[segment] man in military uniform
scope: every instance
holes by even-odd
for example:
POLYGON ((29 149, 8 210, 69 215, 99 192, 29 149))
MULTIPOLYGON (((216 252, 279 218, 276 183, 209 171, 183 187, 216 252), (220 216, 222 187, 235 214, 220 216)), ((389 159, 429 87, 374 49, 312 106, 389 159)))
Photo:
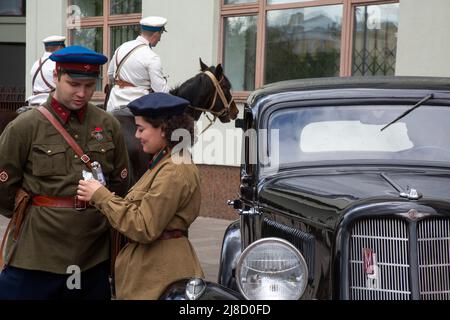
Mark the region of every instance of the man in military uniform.
POLYGON ((162 34, 165 30, 167 19, 161 17, 151 16, 140 20, 141 30, 141 34, 134 40, 123 43, 115 52, 111 60, 108 71, 109 80, 114 83, 106 106, 108 111, 117 110, 128 105, 128 103, 151 92, 169 92, 166 78, 163 74, 160 57, 153 51, 153 47, 155 47, 160 40, 162 34))
POLYGON ((49 95, 55 88, 55 84, 53 80, 53 72, 55 68, 55 62, 49 59, 49 58, 52 53, 65 47, 65 36, 52 35, 43 39, 44 47, 45 51, 42 57, 35 62, 32 67, 30 73, 32 80, 32 95, 27 98, 28 106, 38 106, 46 102, 49 95))
POLYGON ((53 76, 57 88, 43 105, 63 127, 85 153, 80 157, 37 107, 23 113, 7 126, 0 138, 0 200, 1 212, 13 209, 17 189, 22 188, 32 197, 26 212, 17 241, 11 240, 19 227, 17 221, 8 233, 4 254, 5 266, 0 275, 0 299, 57 299, 61 298, 92 299, 110 299, 109 272, 110 244, 110 226, 102 214, 88 204, 75 198, 78 182, 89 169, 85 162, 96 161, 100 163, 108 187, 118 194, 124 194, 128 186, 128 160, 126 148, 118 121, 107 112, 89 103, 94 92, 101 65, 107 61, 106 57, 84 47, 70 46, 53 53, 49 58, 57 63, 53 76))

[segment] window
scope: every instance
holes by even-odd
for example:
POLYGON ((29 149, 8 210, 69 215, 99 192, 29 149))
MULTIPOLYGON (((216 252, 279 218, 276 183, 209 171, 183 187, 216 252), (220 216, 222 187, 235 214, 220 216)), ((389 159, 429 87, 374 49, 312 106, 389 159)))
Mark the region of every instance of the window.
POLYGON ((355 7, 352 58, 352 75, 393 75, 395 71, 395 61, 397 45, 398 15, 399 4, 383 4, 379 5, 364 5, 355 7))
POLYGON ((0 16, 25 16, 25 0, 1 0, 0 3, 0 16))
POLYGON ((398 1, 390 0, 223 0, 221 6, 221 28, 222 32, 221 57, 226 73, 232 83, 235 97, 243 99, 249 92, 265 84, 283 80, 303 78, 360 75, 394 75, 395 69, 399 7, 398 1))
MULTIPOLYGON (((69 42, 72 44, 81 45, 102 53, 110 59, 115 51, 122 43, 133 39, 137 37, 140 31, 139 21, 142 17, 142 0, 70 0, 68 14, 72 19, 68 25, 69 33, 69 42)), ((107 80, 107 64, 103 68, 103 73, 102 82, 99 81, 96 93, 92 99, 101 99, 102 95, 101 91, 107 80)))

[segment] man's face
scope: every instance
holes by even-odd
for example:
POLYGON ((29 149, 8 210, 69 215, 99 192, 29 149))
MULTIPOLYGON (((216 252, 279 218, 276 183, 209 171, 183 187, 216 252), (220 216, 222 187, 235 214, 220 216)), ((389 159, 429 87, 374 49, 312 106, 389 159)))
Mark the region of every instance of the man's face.
POLYGON ((96 88, 96 78, 73 78, 66 74, 61 75, 60 79, 58 80, 56 69, 53 74, 56 87, 54 97, 56 100, 71 110, 78 110, 85 106, 90 100, 96 88))
POLYGON ((162 32, 154 32, 149 42, 150 42, 151 46, 154 47, 156 46, 161 39, 162 33, 164 32, 160 31, 162 32))

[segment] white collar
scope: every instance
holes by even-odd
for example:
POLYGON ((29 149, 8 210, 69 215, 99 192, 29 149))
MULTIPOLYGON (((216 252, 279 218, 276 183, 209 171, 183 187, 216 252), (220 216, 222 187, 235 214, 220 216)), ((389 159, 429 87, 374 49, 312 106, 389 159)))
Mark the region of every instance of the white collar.
POLYGON ((140 35, 136 38, 136 40, 145 44, 148 45, 150 44, 149 41, 140 35))

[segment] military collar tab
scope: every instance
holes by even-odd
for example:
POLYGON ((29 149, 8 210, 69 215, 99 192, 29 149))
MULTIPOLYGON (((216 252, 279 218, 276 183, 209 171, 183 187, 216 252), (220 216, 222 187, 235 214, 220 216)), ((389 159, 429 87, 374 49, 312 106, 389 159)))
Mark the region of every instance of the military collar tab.
POLYGON ((151 170, 164 158, 165 158, 166 155, 170 153, 170 151, 166 148, 165 148, 156 153, 152 159, 149 163, 149 169, 151 170))

